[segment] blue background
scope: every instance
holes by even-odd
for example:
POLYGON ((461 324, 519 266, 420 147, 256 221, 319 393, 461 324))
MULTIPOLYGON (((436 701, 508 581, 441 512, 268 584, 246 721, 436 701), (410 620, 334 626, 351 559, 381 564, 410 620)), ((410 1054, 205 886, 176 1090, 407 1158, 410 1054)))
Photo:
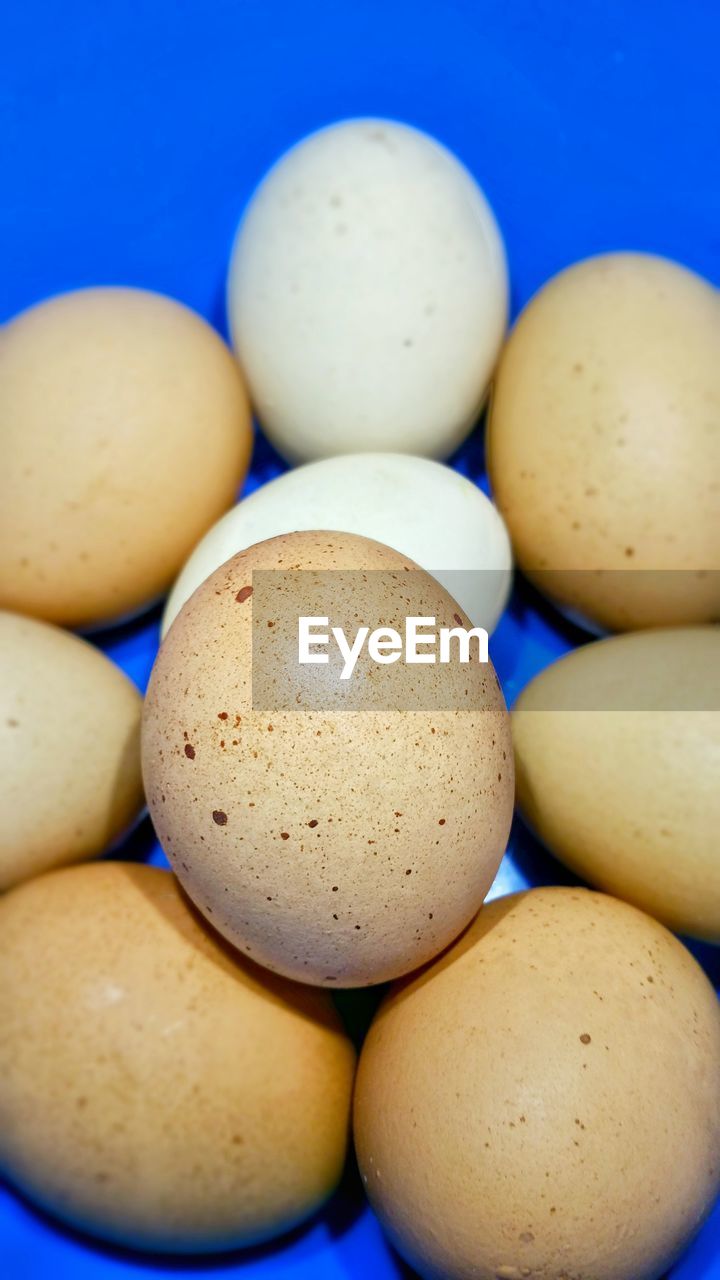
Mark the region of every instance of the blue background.
MULTIPOLYGON (((374 114, 402 118, 432 132, 459 154, 485 188, 505 235, 511 267, 513 314, 546 278, 574 259, 610 248, 637 248, 671 255, 720 283, 720 217, 718 71, 720 8, 710 0, 481 2, 377 0, 355 3, 278 0, 124 0, 9 3, 0 9, 0 253, 0 321, 49 293, 88 284, 125 283, 162 290, 195 307, 225 333, 224 278, 233 230, 252 188, 278 154, 305 132, 342 116, 374 114)), ((409 1274, 383 1241, 350 1170, 345 1187, 322 1217, 278 1246, 230 1258, 192 1262, 143 1258, 104 1248, 55 1226, 0 1186, 0 1275, 11 1280, 123 1280, 127 1277, 242 1276, 249 1280, 389 1280, 409 1274)), ((493 640, 493 655, 509 701, 535 671, 572 645, 586 640, 521 585, 493 640)), ((144 687, 157 644, 158 611, 97 640, 144 687)), ((567 874, 516 827, 495 891, 567 879, 567 874)), ((720 1279, 720 1211, 671 1272, 673 1280, 720 1279)), ((455 464, 485 486, 480 432, 460 452, 455 464)), ((248 490, 283 468, 268 446, 259 440, 248 490)), ((148 822, 143 823, 121 855, 162 859, 148 822)), ((720 973, 718 949, 694 948, 717 984, 720 973)), ((361 1023, 369 1001, 357 996, 349 1013, 361 1023)))

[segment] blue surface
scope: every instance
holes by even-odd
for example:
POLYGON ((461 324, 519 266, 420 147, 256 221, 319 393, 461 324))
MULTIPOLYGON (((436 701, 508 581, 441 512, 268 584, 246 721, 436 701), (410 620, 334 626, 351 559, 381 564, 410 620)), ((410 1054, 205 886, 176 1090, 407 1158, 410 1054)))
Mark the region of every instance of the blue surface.
MULTIPOLYGON (((292 3, 267 0, 120 0, 10 3, 6 0, 0 44, 0 169, 4 192, 0 217, 0 319, 54 291, 95 283, 127 283, 165 291, 196 307, 224 332, 224 276, 233 230, 251 190, 268 165, 301 134, 339 117, 362 114, 393 115, 429 130, 457 152, 485 187, 505 234, 511 268, 514 312, 549 275, 580 256, 611 248, 638 248, 673 255, 720 284, 717 69, 720 11, 710 0, 657 0, 652 6, 607 0, 517 0, 512 4, 434 0, 292 3)), ((348 1184, 322 1218, 276 1247, 233 1258, 185 1263, 123 1255, 63 1231, 0 1187, 0 1275, 11 1280, 110 1280, 190 1274, 249 1280, 389 1280, 409 1274, 384 1243, 351 1175, 348 1184)), ((493 655, 509 701, 536 670, 584 638, 527 591, 519 590, 494 639, 493 655)), ((97 640, 144 687, 156 649, 158 612, 97 640)), ((568 878, 518 827, 495 891, 568 878)), ((720 1280, 720 1209, 671 1273, 673 1280, 720 1280)), ((162 858, 147 821, 122 851, 123 856, 162 858)), ((463 449, 455 464, 485 485, 479 433, 463 449)), ((268 446, 259 442, 249 487, 282 469, 268 446)), ((695 948, 716 983, 720 977, 718 949, 695 948)))

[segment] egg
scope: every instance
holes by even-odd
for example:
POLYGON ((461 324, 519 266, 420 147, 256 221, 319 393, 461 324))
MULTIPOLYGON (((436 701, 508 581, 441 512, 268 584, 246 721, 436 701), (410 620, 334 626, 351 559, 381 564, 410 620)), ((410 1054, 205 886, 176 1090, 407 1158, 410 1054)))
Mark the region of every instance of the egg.
POLYGON ((521 694, 512 713, 516 761, 518 805, 530 826, 558 857, 590 883, 637 905, 678 931, 720 943, 720 866, 717 855, 720 812, 718 765, 720 758, 720 628, 700 627, 650 631, 611 637, 573 651, 540 673, 521 694))
POLYGON ((191 907, 171 873, 142 865, 108 863, 57 871, 20 887, 0 901, 0 1170, 31 1200, 70 1224, 117 1243, 152 1250, 198 1253, 264 1241, 303 1221, 335 1190, 345 1158, 355 1053, 326 994, 272 977, 229 951, 191 907))
POLYGON ((511 584, 512 560, 508 533, 496 509, 476 485, 450 468, 430 460, 409 455, 365 453, 325 459, 285 473, 241 501, 206 534, 185 565, 166 603, 162 629, 164 635, 188 597, 205 578, 231 556, 267 538, 289 532, 324 528, 364 535, 400 551, 433 574, 465 610, 474 624, 493 631, 506 604, 511 584))
POLYGON ((0 473, 0 606, 69 626, 86 628, 113 621, 144 608, 168 588, 196 542, 232 502, 248 467, 252 437, 248 401, 237 365, 221 340, 198 315, 166 296, 131 288, 93 288, 61 295, 24 311, 0 330, 0 435, 3 463, 0 473))
POLYGON ((370 1200, 393 1243, 424 1280, 523 1280, 528 1277, 590 1277, 594 1280, 658 1280, 703 1221, 720 1187, 720 1011, 715 993, 694 958, 662 926, 626 904, 585 890, 546 888, 496 900, 486 906, 456 944, 433 964, 394 988, 374 1020, 362 1050, 355 1092, 354 1131, 360 1170, 370 1200))
POLYGON ((497 370, 489 422, 488 465, 495 499, 508 525, 519 565, 542 590, 599 630, 627 630, 654 626, 708 623, 720 616, 720 301, 717 290, 702 278, 672 261, 637 253, 614 253, 582 261, 550 280, 522 313, 506 345, 497 370))
POLYGON ((123 672, 91 644, 54 626, 0 610, 0 892, 33 875, 67 863, 89 859, 104 852, 135 820, 143 805, 140 753, 141 695, 123 672))
POLYGON ((265 432, 279 451, 293 463, 343 453, 384 450, 446 457, 461 443, 477 419, 506 326, 508 303, 507 268, 502 240, 492 211, 481 189, 459 160, 433 138, 405 124, 382 119, 350 119, 322 129, 299 142, 276 163, 254 194, 235 239, 228 275, 228 313, 233 341, 265 432))
POLYGON ((407 616, 434 619, 437 627, 470 626, 457 605, 437 581, 395 551, 356 535, 302 531, 263 542, 227 561, 196 590, 170 629, 153 668, 144 711, 142 751, 147 800, 160 841, 188 893, 221 933, 254 960, 289 977, 321 985, 352 987, 384 981, 424 963, 450 942, 470 920, 488 891, 505 848, 513 805, 513 764, 507 711, 491 663, 380 664, 366 646, 350 678, 335 648, 324 666, 299 663, 299 618, 328 616, 331 624, 404 629, 407 616))

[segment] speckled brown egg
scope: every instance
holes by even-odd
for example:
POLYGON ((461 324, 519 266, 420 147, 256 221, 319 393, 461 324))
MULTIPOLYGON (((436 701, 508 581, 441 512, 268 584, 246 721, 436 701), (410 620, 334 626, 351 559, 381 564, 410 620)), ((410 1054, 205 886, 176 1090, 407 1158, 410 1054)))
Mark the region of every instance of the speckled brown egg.
POLYGON ((190 1252, 223 1249, 268 1239, 303 1220, 333 1192, 344 1163, 355 1053, 326 994, 275 978, 232 953, 190 906, 172 873, 140 865, 108 863, 50 873, 15 890, 0 902, 0 1171, 35 1202, 71 1224, 115 1242, 145 1249, 190 1252))
POLYGON ((231 504, 248 467, 252 439, 249 406, 239 369, 220 337, 197 315, 169 297, 137 289, 96 287, 58 296, 24 311, 0 331, 0 606, 65 625, 86 627, 112 621, 143 608, 166 590, 198 540, 231 504))
POLYGON ((364 655, 344 693, 334 650, 327 665, 298 666, 298 612, 375 627, 404 628, 406 615, 435 618, 437 626, 471 625, 439 583, 395 551, 355 535, 306 532, 270 539, 230 559, 198 588, 176 619, 159 652, 147 695, 143 731, 143 769, 150 811, 161 842, 187 891, 221 933, 253 959, 290 977, 340 987, 378 983, 417 967, 445 947, 471 919, 487 892, 503 854, 511 818, 514 780, 508 716, 492 666, 481 662, 379 666, 364 655), (269 613, 259 596, 270 570, 282 581, 269 613), (262 646, 267 636, 278 636, 274 668, 262 646))
POLYGON ((680 932, 720 943, 720 859, 717 854, 720 828, 720 627, 663 629, 608 638, 576 649, 540 673, 521 694, 512 713, 518 802, 527 821, 550 849, 587 881, 637 905, 680 932))
POLYGON ((548 888, 493 901, 444 957, 393 990, 374 1020, 361 1055, 355 1093, 355 1140, 364 1186, 393 1243, 426 1280, 658 1280, 699 1227, 720 1187, 720 1011, 715 993, 695 960, 663 926, 626 904, 586 890, 548 888))
POLYGON ((488 461, 495 499, 507 523, 520 566, 544 592, 600 629, 626 630, 649 626, 706 623, 720 618, 720 299, 709 282, 669 260, 636 253, 614 253, 581 261, 549 281, 520 316, 498 366, 489 426, 488 461))
POLYGON ((0 892, 33 875, 67 863, 89 859, 104 852, 136 818, 143 804, 140 753, 141 696, 135 686, 107 657, 88 642, 48 624, 0 610, 0 892))

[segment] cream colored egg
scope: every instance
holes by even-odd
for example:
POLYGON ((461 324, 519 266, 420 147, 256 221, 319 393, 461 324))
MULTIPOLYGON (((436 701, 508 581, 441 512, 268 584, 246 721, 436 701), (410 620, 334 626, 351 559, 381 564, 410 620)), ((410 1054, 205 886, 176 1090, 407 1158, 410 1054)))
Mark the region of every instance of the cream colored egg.
POLYGON ((436 628, 470 624, 436 580, 390 548, 350 534, 302 532, 265 541, 227 561, 196 590, 169 631, 153 669, 144 712, 143 769, 150 812, 162 845, 193 900, 229 940, 261 964, 291 977, 334 987, 371 985, 413 969, 445 947, 473 916, 490 886, 505 848, 513 804, 513 767, 507 711, 492 666, 473 661, 443 664, 377 663, 366 644, 353 674, 343 683, 339 650, 326 648, 327 665, 299 665, 298 617, 328 617, 353 642, 359 626, 405 629, 406 616, 435 619, 436 628), (269 574, 279 584, 267 595, 269 574))
POLYGON ((326 459, 285 473, 238 503, 206 534, 184 567, 168 599, 163 619, 163 635, 195 588, 225 560, 256 543, 282 533, 323 528, 368 536, 405 554, 434 575, 466 611, 474 624, 493 630, 507 602, 511 584, 512 562, 509 538, 501 517, 482 491, 469 480, 444 465, 411 455, 366 453, 326 459))
POLYGON ((248 403, 238 368, 221 340, 199 316, 170 298, 137 289, 97 288, 60 295, 19 314, 0 333, 0 605, 68 626, 94 626, 142 609, 166 590, 194 545, 233 500, 248 467, 252 437, 248 403))
POLYGON ((44 623, 0 610, 0 892, 33 875, 67 863, 89 859, 104 852, 133 822, 143 805, 140 754, 141 697, 135 686, 104 654, 82 639, 44 623))
POLYGON ((185 1252, 213 1251, 266 1240, 304 1220, 334 1191, 344 1163, 355 1053, 327 996, 271 976, 231 953, 193 910, 171 873, 140 865, 108 863, 56 872, 18 888, 0 902, 0 1170, 37 1204, 73 1225, 113 1241, 145 1249, 185 1252))
POLYGON ((513 735, 516 758, 518 803, 527 821, 555 854, 589 882, 637 905, 678 931, 720 943, 720 627, 659 630, 614 637, 576 649, 539 674, 522 693, 513 710, 513 735))
POLYGON ((472 176, 448 150, 424 133, 395 121, 353 118, 325 128, 302 140, 280 159, 259 186, 242 221, 233 250, 228 279, 228 310, 233 340, 264 430, 282 454, 294 462, 343 453, 386 449, 444 458, 465 439, 479 413, 506 326, 509 287, 503 244, 492 210, 472 176))
POLYGON ((548 595, 601 628, 613 630, 710 622, 720 617, 720 300, 717 290, 700 277, 673 262, 648 255, 627 253, 590 258, 557 275, 535 297, 517 321, 498 367, 489 424, 488 463, 495 499, 508 525, 519 564, 548 595))
POLYGON ((354 1128, 360 1170, 369 1198, 396 1247, 425 1280, 525 1280, 529 1277, 590 1277, 594 1280, 659 1280, 700 1225, 720 1188, 720 1011, 715 993, 694 958, 662 926, 626 904, 585 890, 545 888, 491 902, 447 954, 393 990, 373 1022, 363 1048, 356 1082, 354 1128))

